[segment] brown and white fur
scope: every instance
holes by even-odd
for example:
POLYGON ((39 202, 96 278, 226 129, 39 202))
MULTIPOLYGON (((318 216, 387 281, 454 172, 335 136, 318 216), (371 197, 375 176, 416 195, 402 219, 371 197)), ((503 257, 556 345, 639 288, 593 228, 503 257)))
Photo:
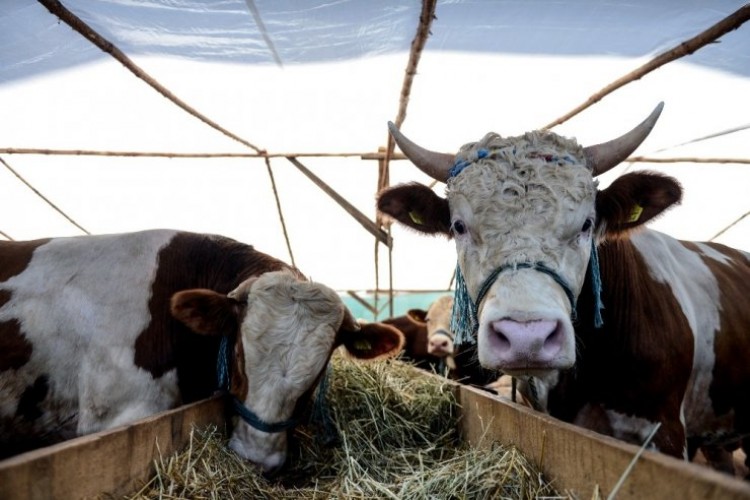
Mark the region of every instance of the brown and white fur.
MULTIPOLYGON (((374 323, 361 328, 332 289, 309 281, 294 268, 251 247, 225 237, 170 230, 153 230, 135 233, 48 239, 24 242, 0 242, 0 449, 7 455, 83 434, 109 429, 176 406, 210 396, 217 390, 217 357, 221 336, 227 336, 234 356, 230 359, 231 393, 268 423, 289 418, 301 396, 311 391, 335 348, 341 344, 355 357, 371 360, 397 353, 404 339, 397 330, 374 323)), ((286 434, 250 430, 244 422, 237 423, 230 447, 268 472, 283 465, 286 455, 286 434)))
POLYGON ((586 148, 550 132, 534 132, 506 140, 492 133, 462 148, 456 158, 422 149, 392 129, 399 145, 418 167, 447 185, 447 199, 418 184, 396 186, 379 194, 378 210, 413 229, 428 234, 443 234, 455 240, 458 262, 473 301, 486 277, 500 266, 510 266, 499 275, 478 307, 477 350, 482 367, 536 381, 539 403, 554 416, 640 444, 657 423, 661 424, 652 446, 676 457, 687 457, 722 434, 742 440, 746 451, 750 446, 750 364, 746 362, 750 351, 750 261, 748 254, 716 243, 683 242, 641 226, 680 200, 681 188, 674 179, 651 172, 630 172, 600 191, 595 177, 625 159, 649 133, 662 109, 660 105, 646 121, 618 140, 586 148), (602 280, 603 327, 594 327, 594 294, 588 271, 593 240, 598 250, 602 280), (546 273, 513 265, 540 261, 557 273, 569 286, 577 302, 577 320, 572 321, 572 305, 559 282, 546 273), (469 164, 458 176, 447 175, 455 160, 469 164), (486 157, 479 150, 493 152, 486 157))

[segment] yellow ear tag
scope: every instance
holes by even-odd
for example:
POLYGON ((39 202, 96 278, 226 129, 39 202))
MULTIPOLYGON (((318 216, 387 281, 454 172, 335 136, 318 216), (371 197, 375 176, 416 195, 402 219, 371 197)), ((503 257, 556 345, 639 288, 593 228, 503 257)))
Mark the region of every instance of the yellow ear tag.
POLYGON ((362 339, 357 339, 353 344, 354 348, 358 351, 368 351, 372 350, 372 345, 368 340, 362 339))
POLYGON ((419 225, 423 225, 423 220, 420 215, 417 212, 411 211, 408 214, 410 218, 415 224, 419 225))
POLYGON ((628 220, 629 223, 633 223, 638 221, 643 211, 643 207, 638 204, 635 204, 632 210, 628 220))

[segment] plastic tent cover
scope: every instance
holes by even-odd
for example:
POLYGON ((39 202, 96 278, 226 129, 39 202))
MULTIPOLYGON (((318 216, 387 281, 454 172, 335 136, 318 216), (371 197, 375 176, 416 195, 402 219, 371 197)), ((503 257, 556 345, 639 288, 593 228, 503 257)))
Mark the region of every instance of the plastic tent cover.
MULTIPOLYGON (((272 153, 374 153, 387 140, 386 121, 395 119, 408 54, 421 11, 421 2, 344 0, 338 2, 225 0, 63 0, 63 4, 131 58, 139 66, 185 102, 240 137, 272 153)), ((742 6, 743 1, 635 0, 630 2, 570 1, 441 1, 414 81, 403 131, 430 149, 452 152, 491 131, 510 136, 544 126, 587 99, 590 95, 664 51, 696 35, 742 6)), ((27 239, 83 233, 30 189, 29 185, 91 234, 166 227, 228 235, 290 261, 267 168, 262 159, 236 158, 184 159, 2 154, 0 168, 0 231, 6 238, 27 239)), ((246 147, 183 112, 36 2, 4 0, 0 19, 0 148, 192 153, 253 153, 246 147)), ((750 158, 750 27, 743 26, 702 49, 625 86, 554 130, 589 145, 611 139, 641 120, 661 100, 666 108, 653 133, 636 153, 651 157, 750 158)), ((340 290, 375 289, 375 239, 289 162, 277 157, 270 161, 295 262, 309 276, 340 290)), ((651 226, 683 239, 708 240, 748 212, 748 164, 693 164, 624 164, 601 178, 602 188, 627 169, 659 170, 679 178, 685 189, 684 202, 651 226)), ((397 289, 446 290, 456 264, 452 242, 420 236, 393 226, 393 286, 397 289)), ((299 160, 373 220, 377 162, 356 156, 299 160)), ((750 222, 743 219, 715 239, 733 246, 750 249, 750 222)), ((391 183, 428 180, 407 161, 391 162, 391 183)), ((380 246, 379 287, 388 288, 388 251, 380 246)))

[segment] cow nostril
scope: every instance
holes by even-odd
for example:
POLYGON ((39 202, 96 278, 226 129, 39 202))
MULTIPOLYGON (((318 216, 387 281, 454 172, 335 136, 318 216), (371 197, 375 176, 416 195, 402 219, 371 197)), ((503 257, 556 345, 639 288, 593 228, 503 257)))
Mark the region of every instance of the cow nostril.
POLYGON ((505 350, 510 349, 511 345, 510 339, 498 328, 496 324, 493 323, 492 330, 495 334, 496 341, 499 348, 505 350))
POLYGON ((543 348, 546 349, 559 349, 562 343, 562 329, 558 323, 551 331, 544 341, 543 348))

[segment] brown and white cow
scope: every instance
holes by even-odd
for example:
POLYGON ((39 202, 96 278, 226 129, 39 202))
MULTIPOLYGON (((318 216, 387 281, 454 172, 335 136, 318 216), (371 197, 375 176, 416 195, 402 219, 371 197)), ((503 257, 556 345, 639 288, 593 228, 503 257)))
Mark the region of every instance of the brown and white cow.
POLYGON ((381 322, 394 326, 403 332, 406 340, 402 359, 413 362, 419 368, 432 369, 442 372, 441 365, 445 365, 450 370, 455 369, 455 364, 453 358, 453 336, 450 330, 450 316, 453 297, 446 295, 439 298, 432 302, 427 310, 416 308, 409 309, 404 315, 385 319, 381 322))
POLYGON ((424 317, 424 319, 427 330, 428 352, 433 355, 443 359, 446 365, 449 370, 456 370, 456 365, 454 355, 454 337, 450 325, 451 312, 453 301, 452 296, 442 296, 437 299, 431 304, 424 317))
POLYGON ((427 310, 416 308, 409 309, 405 315, 385 319, 381 322, 399 328, 406 338, 402 359, 411 362, 417 367, 441 374, 459 382, 489 389, 494 392, 510 395, 510 391, 498 390, 496 371, 482 369, 476 355, 476 349, 466 346, 456 349, 453 340, 454 336, 451 327, 452 296, 446 294, 432 302, 427 310))
POLYGON ((750 262, 748 254, 719 244, 680 241, 641 226, 681 199, 681 186, 671 177, 644 171, 624 174, 600 191, 595 177, 620 163, 646 138, 662 110, 661 103, 645 121, 619 139, 586 148, 546 130, 505 139, 493 133, 464 146, 456 156, 421 149, 391 125, 391 132, 404 153, 423 171, 448 185, 444 199, 423 184, 398 185, 379 194, 378 210, 411 228, 427 234, 443 234, 455 240, 460 273, 468 296, 465 321, 476 320, 473 337, 482 366, 531 381, 539 404, 558 417, 640 444, 657 423, 661 423, 652 444, 663 452, 683 458, 708 441, 744 437, 745 451, 750 447, 750 306, 750 262))
POLYGON ((253 418, 237 420, 229 446, 270 473, 286 461, 287 430, 316 386, 335 348, 341 346, 357 359, 377 359, 399 352, 404 339, 398 330, 376 323, 360 326, 332 289, 309 281, 294 268, 249 246, 225 237, 168 230, 154 230, 135 233, 47 239, 22 242, 0 242, 0 450, 7 455, 72 437, 118 426, 152 414, 212 395, 217 389, 217 377, 228 378, 229 391, 238 409, 253 418), (225 357, 217 374, 217 361, 223 352, 225 357), (223 338, 227 347, 220 352, 223 338))
POLYGON ((405 338, 404 347, 400 357, 403 361, 411 363, 416 367, 430 371, 438 371, 441 359, 433 355, 428 352, 428 334, 426 324, 424 320, 427 312, 426 310, 414 308, 409 310, 405 314, 384 319, 380 322, 394 327, 401 331, 405 338))

